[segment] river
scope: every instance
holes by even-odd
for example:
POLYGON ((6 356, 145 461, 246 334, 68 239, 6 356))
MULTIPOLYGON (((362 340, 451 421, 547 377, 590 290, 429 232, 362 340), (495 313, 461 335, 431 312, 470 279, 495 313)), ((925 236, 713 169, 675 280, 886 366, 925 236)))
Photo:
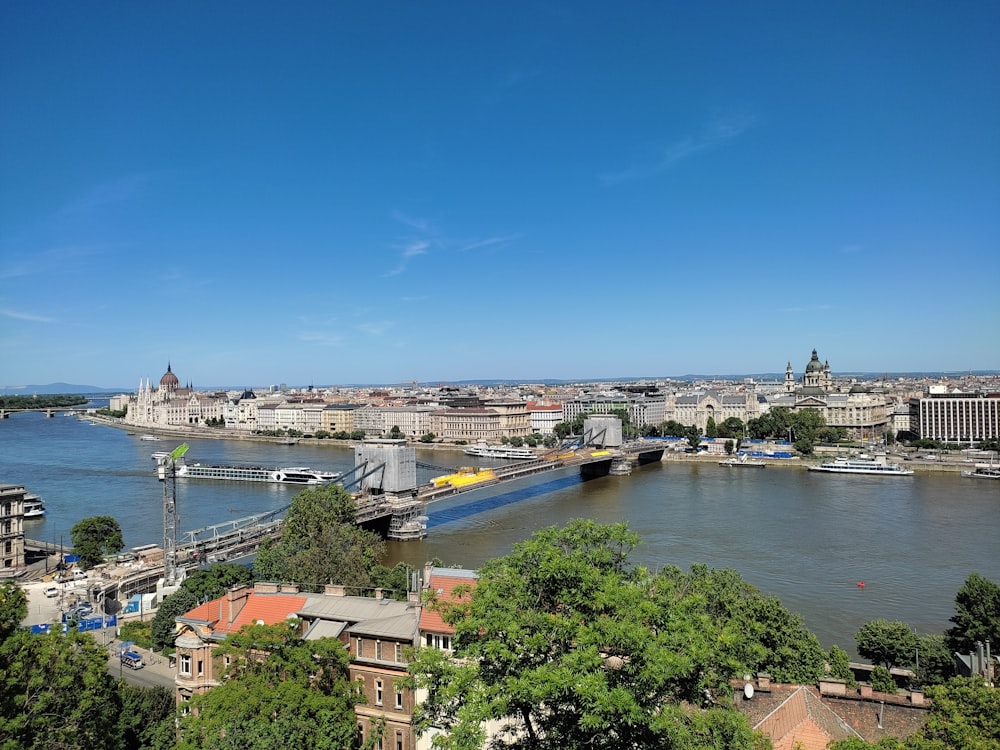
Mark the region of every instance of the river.
MULTIPOLYGON (((581 517, 603 522, 624 521, 643 538, 633 560, 654 569, 669 565, 687 568, 694 563, 737 570, 744 578, 800 614, 826 648, 835 643, 854 653, 853 635, 863 622, 879 617, 905 621, 921 633, 940 632, 949 626, 956 590, 973 570, 1000 583, 1000 483, 963 478, 953 473, 924 473, 906 478, 817 474, 795 466, 732 470, 707 463, 671 461, 641 467, 627 477, 604 477, 585 482, 569 470, 463 495, 429 506, 429 537, 421 542, 389 543, 388 565, 402 560, 418 566, 433 558, 471 569, 506 552, 537 529, 581 517)), ((25 523, 28 538, 69 543, 69 531, 82 517, 111 515, 121 523, 127 547, 162 542, 162 484, 154 477, 151 451, 171 449, 179 440, 145 441, 124 431, 70 417, 23 413, 0 421, 0 483, 23 484, 46 501, 47 517, 25 523)), ((179 540, 186 531, 284 507, 298 489, 294 487, 190 480, 177 482, 179 540)), ((190 439, 189 460, 305 466, 342 471, 353 467, 353 450, 340 444, 284 446, 246 441, 190 439)), ((473 462, 458 452, 417 450, 418 463, 452 467, 473 462)), ((442 471, 417 468, 421 482, 442 471)))

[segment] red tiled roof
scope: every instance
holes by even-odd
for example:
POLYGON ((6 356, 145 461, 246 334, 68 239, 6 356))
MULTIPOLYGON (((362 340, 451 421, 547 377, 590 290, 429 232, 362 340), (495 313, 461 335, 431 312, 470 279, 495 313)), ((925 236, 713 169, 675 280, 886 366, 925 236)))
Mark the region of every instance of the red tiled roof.
MULTIPOLYGON (((474 588, 476 580, 465 577, 455 577, 431 575, 428 590, 434 593, 433 599, 444 603, 469 600, 470 596, 467 592, 461 599, 454 592, 455 588, 462 585, 474 588)), ((454 630, 451 626, 444 622, 439 612, 434 610, 432 605, 425 604, 421 609, 419 628, 422 631, 453 634, 454 630)))
POLYGON ((236 632, 246 625, 261 622, 267 625, 273 625, 283 621, 303 608, 306 603, 306 597, 283 594, 265 594, 250 590, 247 594, 246 602, 232 622, 228 621, 230 604, 226 596, 207 602, 184 614, 185 619, 208 621, 213 634, 225 635, 236 632))

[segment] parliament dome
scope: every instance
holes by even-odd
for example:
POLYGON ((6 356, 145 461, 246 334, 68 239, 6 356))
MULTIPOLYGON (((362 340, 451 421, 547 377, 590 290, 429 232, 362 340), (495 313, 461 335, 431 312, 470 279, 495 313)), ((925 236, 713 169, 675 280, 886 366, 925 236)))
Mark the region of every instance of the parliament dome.
POLYGON ((168 362, 168 367, 166 373, 161 378, 159 382, 160 387, 172 390, 175 389, 179 386, 179 381, 176 375, 172 372, 170 364, 168 362))

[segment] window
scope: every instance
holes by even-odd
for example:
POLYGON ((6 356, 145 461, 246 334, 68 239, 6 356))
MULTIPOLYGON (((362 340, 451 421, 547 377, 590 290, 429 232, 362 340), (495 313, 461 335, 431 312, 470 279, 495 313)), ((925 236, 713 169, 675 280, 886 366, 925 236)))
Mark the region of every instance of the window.
POLYGON ((396 750, 403 750, 403 740, 401 732, 397 731, 395 735, 395 744, 396 750))
POLYGON ((191 675, 191 658, 190 654, 181 654, 179 660, 179 672, 183 675, 191 675))
POLYGON ((363 655, 363 638, 356 638, 356 656, 360 659, 363 655))
POLYGON ((375 681, 375 705, 379 706, 383 705, 383 681, 380 679, 375 681))
POLYGON ((401 689, 397 687, 395 690, 395 709, 402 710, 403 706, 403 694, 401 689))
POLYGON ((197 676, 204 676, 204 662, 200 658, 197 662, 197 676))
POLYGON ((376 640, 375 645, 375 657, 378 661, 382 659, 382 643, 380 640, 376 640))
POLYGON ((397 662, 403 662, 402 644, 397 642, 394 647, 394 660, 397 662))

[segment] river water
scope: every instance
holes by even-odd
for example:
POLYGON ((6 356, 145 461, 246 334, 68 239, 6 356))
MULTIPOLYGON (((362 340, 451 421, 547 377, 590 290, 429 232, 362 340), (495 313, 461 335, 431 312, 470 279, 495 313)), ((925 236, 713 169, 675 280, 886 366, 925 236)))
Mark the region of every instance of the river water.
MULTIPOLYGON (((605 477, 583 482, 575 471, 556 472, 434 503, 429 509, 429 537, 422 542, 390 543, 387 564, 404 561, 418 566, 435 557, 447 563, 474 569, 492 557, 503 555, 535 530, 581 517, 603 522, 624 521, 643 538, 633 560, 650 568, 701 563, 717 568, 733 568, 755 586, 780 598, 785 606, 801 615, 826 648, 835 643, 854 653, 853 635, 861 624, 877 617, 905 621, 923 634, 947 629, 956 591, 971 571, 1000 583, 1000 483, 962 478, 958 474, 932 473, 890 478, 818 474, 796 466, 733 470, 706 463, 671 461, 641 467, 627 477, 605 477)), ((121 430, 62 416, 16 414, 0 422, 0 483, 20 483, 46 500, 47 517, 26 523, 26 537, 69 544, 69 530, 82 517, 110 514, 121 523, 127 547, 162 542, 163 484, 154 477, 152 451, 171 449, 179 440, 144 441, 121 430)), ((178 480, 178 537, 183 542, 183 532, 286 506, 298 488, 278 485, 178 480)), ((190 440, 189 460, 303 466, 341 471, 353 468, 353 450, 340 445, 290 446, 231 440, 190 440)), ((456 452, 417 449, 417 463, 455 468, 473 460, 456 452)), ((444 472, 419 466, 419 481, 444 472)))

